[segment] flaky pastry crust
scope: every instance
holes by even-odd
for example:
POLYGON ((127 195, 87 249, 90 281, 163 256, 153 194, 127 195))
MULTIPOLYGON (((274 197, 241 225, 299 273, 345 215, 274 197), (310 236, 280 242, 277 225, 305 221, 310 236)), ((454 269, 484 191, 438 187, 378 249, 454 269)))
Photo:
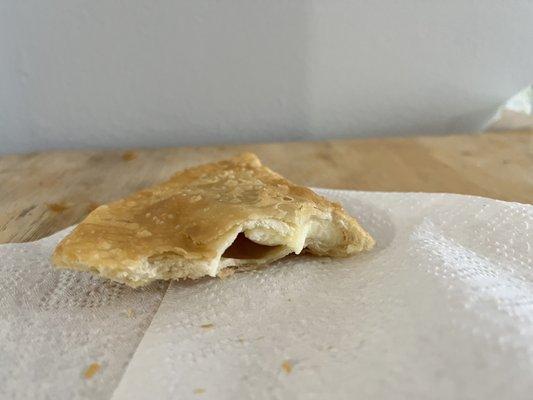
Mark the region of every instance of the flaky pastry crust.
POLYGON ((94 272, 104 277, 136 287, 161 279, 199 278, 205 276, 227 275, 225 268, 265 264, 291 253, 299 254, 303 249, 314 255, 344 257, 372 248, 374 241, 341 206, 318 195, 309 189, 295 185, 264 166, 254 154, 246 153, 227 160, 191 168, 177 173, 167 181, 94 210, 56 247, 52 260, 56 266, 94 272))

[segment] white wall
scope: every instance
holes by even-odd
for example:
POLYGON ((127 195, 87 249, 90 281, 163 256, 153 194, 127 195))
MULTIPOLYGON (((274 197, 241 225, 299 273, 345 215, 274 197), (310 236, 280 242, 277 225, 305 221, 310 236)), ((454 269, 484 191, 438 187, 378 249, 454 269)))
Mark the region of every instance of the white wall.
POLYGON ((1 0, 0 5, 0 153, 63 147, 151 146, 280 140, 308 138, 478 130, 503 100, 533 81, 533 1, 469 0, 391 0, 361 1, 307 0, 158 0, 1 0))

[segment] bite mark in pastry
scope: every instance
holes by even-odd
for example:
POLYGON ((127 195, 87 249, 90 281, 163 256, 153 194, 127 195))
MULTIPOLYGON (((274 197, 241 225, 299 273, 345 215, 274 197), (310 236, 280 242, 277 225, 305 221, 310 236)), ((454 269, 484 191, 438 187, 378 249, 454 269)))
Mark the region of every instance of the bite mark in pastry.
POLYGON ((311 254, 323 256, 344 257, 372 248, 374 242, 370 235, 363 230, 356 220, 347 214, 339 204, 329 201, 306 188, 293 184, 264 166, 254 154, 246 153, 227 160, 191 168, 177 173, 166 182, 133 194, 128 197, 95 209, 56 247, 52 260, 56 266, 94 272, 104 277, 136 287, 161 279, 165 280, 224 275, 226 268, 266 264, 292 253, 298 254, 305 249, 311 254))

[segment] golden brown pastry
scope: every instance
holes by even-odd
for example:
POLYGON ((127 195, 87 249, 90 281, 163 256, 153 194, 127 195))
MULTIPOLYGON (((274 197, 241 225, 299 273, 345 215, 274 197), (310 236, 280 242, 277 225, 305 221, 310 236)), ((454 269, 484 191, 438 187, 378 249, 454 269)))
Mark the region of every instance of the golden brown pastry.
POLYGON ((166 182, 133 194, 127 198, 96 208, 55 249, 53 260, 56 266, 94 272, 104 277, 136 287, 161 279, 199 278, 226 274, 225 268, 264 264, 293 253, 299 254, 304 248, 316 255, 343 257, 371 248, 375 242, 360 226, 355 219, 346 214, 340 205, 329 201, 308 189, 293 184, 264 166, 254 154, 247 153, 224 161, 203 165, 179 172, 166 182))

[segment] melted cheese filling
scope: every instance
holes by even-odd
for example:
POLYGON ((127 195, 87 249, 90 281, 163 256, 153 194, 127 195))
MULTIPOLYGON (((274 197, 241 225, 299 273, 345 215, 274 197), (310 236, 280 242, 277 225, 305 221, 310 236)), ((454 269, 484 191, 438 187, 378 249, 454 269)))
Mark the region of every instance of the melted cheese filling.
POLYGON ((299 254, 304 248, 310 246, 317 250, 331 246, 332 242, 340 240, 340 232, 331 224, 323 224, 324 219, 311 218, 297 230, 292 229, 284 223, 276 220, 270 220, 250 221, 233 233, 221 252, 219 259, 212 264, 209 275, 215 276, 224 268, 236 266, 264 264, 279 259, 291 253, 299 254))

